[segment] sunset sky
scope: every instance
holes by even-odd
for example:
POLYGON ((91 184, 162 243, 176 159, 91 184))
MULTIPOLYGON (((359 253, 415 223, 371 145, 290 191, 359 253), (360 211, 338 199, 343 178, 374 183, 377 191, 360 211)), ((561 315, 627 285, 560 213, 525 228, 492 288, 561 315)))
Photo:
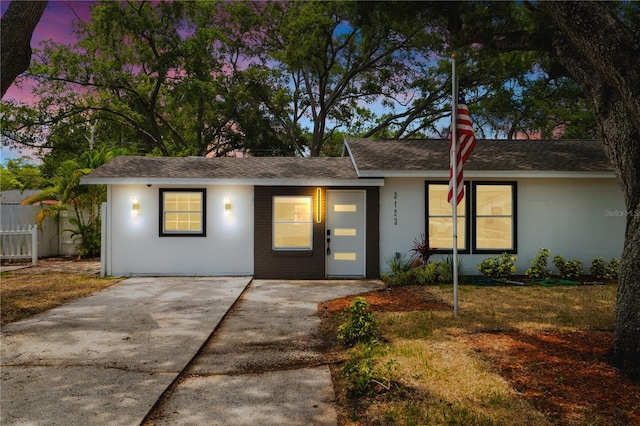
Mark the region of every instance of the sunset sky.
MULTIPOLYGON (((72 33, 72 22, 77 16, 84 21, 90 21, 90 8, 94 1, 54 1, 49 1, 46 9, 40 21, 36 27, 33 35, 31 45, 34 50, 38 48, 41 41, 50 39, 62 43, 73 43, 75 39, 72 33)), ((3 100, 14 99, 24 101, 32 100, 31 87, 27 82, 22 88, 18 88, 15 84, 10 87, 3 100)), ((2 16, 4 14, 10 2, 5 0, 0 0, 2 16)))
MULTIPOLYGON (((75 39, 72 32, 72 23, 76 16, 84 21, 90 21, 90 8, 94 1, 64 1, 50 0, 43 15, 35 29, 31 43, 32 49, 37 49, 41 41, 46 40, 52 40, 62 43, 73 43, 75 39)), ((31 82, 25 81, 19 87, 14 83, 8 90, 2 100, 8 100, 12 99, 23 102, 29 102, 33 101, 33 96, 31 92, 32 86, 31 82)), ((7 159, 17 158, 23 155, 29 155, 28 151, 19 152, 5 148, 3 143, 0 153, 0 162, 2 163, 7 159)), ((0 11, 3 16, 10 3, 11 2, 4 0, 0 0, 0 11)))

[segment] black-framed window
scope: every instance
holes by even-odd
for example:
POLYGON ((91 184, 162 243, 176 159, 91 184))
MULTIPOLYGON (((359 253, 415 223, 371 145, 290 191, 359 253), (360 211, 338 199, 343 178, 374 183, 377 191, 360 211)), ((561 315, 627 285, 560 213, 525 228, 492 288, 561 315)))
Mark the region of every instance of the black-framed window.
POLYGON ((474 253, 517 253, 517 187, 515 182, 473 182, 472 189, 473 208, 472 213, 473 218, 472 231, 472 249, 474 253))
MULTIPOLYGON (((453 249, 453 217, 452 204, 447 202, 448 186, 448 182, 437 181, 431 182, 427 181, 425 185, 426 238, 428 239, 430 247, 440 253, 452 253, 453 249)), ((465 195, 457 207, 457 244, 459 253, 469 253, 469 223, 467 219, 469 208, 469 188, 468 183, 465 183, 465 195)))
POLYGON ((194 189, 171 189, 159 189, 160 201, 160 236, 206 236, 206 190, 202 188, 194 189))
MULTIPOLYGON (((517 182, 489 181, 478 181, 476 182, 465 182, 465 195, 457 208, 457 216, 458 252, 462 254, 482 254, 517 253, 517 182)), ((452 253, 453 242, 452 231, 452 206, 447 201, 448 181, 426 181, 425 186, 425 228, 430 247, 438 253, 452 253)))

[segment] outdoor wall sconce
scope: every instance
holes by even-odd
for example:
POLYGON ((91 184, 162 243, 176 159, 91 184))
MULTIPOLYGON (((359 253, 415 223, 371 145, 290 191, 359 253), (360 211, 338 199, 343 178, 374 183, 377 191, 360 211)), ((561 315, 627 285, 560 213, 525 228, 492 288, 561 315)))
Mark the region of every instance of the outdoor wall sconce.
POLYGON ((230 216, 231 214, 231 202, 230 198, 226 197, 225 199, 224 197, 224 215, 226 216, 230 216))
POLYGON ((322 190, 319 186, 316 191, 316 221, 317 223, 321 223, 321 214, 322 202, 321 198, 322 194, 322 190))
POLYGON ((135 216, 139 216, 140 210, 140 202, 138 197, 133 197, 131 198, 132 206, 132 215, 135 216))

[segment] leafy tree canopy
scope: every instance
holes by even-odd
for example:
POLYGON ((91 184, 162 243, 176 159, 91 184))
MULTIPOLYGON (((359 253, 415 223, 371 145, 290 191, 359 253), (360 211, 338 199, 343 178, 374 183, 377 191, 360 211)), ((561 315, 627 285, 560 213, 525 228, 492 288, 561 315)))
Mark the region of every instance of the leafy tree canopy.
POLYGON ((509 2, 479 3, 472 7, 462 3, 380 2, 99 2, 93 9, 91 23, 75 25, 78 42, 69 46, 48 42, 42 45, 28 76, 37 80, 38 105, 29 106, 3 101, 0 126, 7 145, 36 147, 61 162, 90 135, 95 146, 123 147, 132 153, 156 155, 231 155, 238 150, 257 155, 320 155, 334 150, 322 148, 337 134, 394 137, 446 137, 450 110, 450 54, 457 51, 461 84, 481 136, 505 138, 544 136, 586 137, 594 134, 594 120, 580 87, 557 70, 546 52, 526 50, 492 50, 466 36, 486 33, 486 20, 505 28, 532 28, 535 24, 525 5, 509 2))

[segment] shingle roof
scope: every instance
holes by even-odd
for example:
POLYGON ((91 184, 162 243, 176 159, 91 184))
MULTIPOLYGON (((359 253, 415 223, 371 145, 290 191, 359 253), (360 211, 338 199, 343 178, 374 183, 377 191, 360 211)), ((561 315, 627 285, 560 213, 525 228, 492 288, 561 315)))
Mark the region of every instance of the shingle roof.
MULTIPOLYGON (((322 181, 326 184, 339 181, 352 186, 362 177, 372 177, 381 178, 395 173, 446 172, 449 167, 449 146, 447 140, 395 140, 348 138, 345 143, 351 158, 250 157, 243 158, 229 157, 215 158, 193 157, 159 157, 121 156, 96 169, 82 179, 84 183, 110 183, 159 179, 166 183, 170 180, 236 180, 258 184, 262 181, 290 185, 311 180, 322 181)), ((478 140, 476 147, 465 165, 465 171, 522 173, 554 172, 611 173, 613 168, 598 141, 590 140, 478 140)), ((383 184, 369 180, 367 184, 383 184)))
MULTIPOLYGON (((478 140, 475 148, 465 165, 465 171, 531 171, 610 172, 614 169, 597 140, 478 140)), ((449 140, 393 140, 349 138, 346 142, 359 172, 368 171, 392 171, 449 170, 449 140)))
POLYGON ((311 158, 289 157, 248 157, 244 158, 228 157, 211 158, 197 157, 158 157, 120 156, 106 164, 99 167, 86 176, 87 179, 132 178, 167 178, 190 179, 301 179, 358 179, 350 158, 329 158, 321 157, 311 158))

